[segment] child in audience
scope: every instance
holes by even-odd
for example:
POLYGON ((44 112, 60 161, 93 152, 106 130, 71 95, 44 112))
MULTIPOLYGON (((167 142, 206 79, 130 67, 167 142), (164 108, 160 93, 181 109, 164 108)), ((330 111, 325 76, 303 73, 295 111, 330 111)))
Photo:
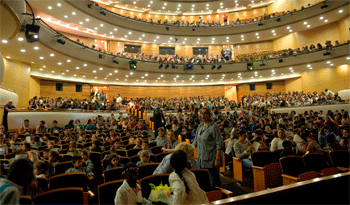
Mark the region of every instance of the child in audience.
POLYGON ((81 172, 85 172, 87 177, 88 177, 89 180, 92 180, 94 177, 95 176, 93 172, 91 171, 87 171, 86 167, 82 167, 83 162, 82 161, 82 157, 79 155, 75 155, 72 157, 72 161, 73 167, 68 169, 65 173, 70 173, 81 172))
POLYGON ((34 143, 31 145, 35 147, 40 147, 42 143, 41 144, 40 137, 39 136, 35 136, 34 139, 34 143))
POLYGON ((136 140, 136 144, 134 148, 142 148, 142 139, 141 138, 137 138, 136 140))
POLYGON ((142 197, 141 188, 137 182, 138 176, 138 170, 137 166, 133 163, 129 163, 124 166, 123 171, 123 175, 125 179, 122 185, 118 188, 114 201, 115 204, 126 204, 130 205, 145 204, 152 204, 151 202, 146 199, 142 197))
POLYGON ((27 189, 27 188, 31 183, 34 178, 33 168, 32 164, 29 160, 25 159, 16 159, 11 165, 8 173, 6 178, 0 178, 0 204, 20 204, 20 197, 22 193, 22 191, 27 189))
POLYGON ((170 174, 169 179, 170 186, 174 194, 174 198, 173 199, 172 204, 208 204, 209 202, 206 193, 200 188, 195 176, 192 172, 187 169, 188 163, 187 154, 182 150, 177 150, 172 153, 170 160, 170 164, 175 171, 170 174))
POLYGON ((48 159, 49 165, 49 176, 53 176, 55 173, 55 168, 56 164, 60 163, 59 162, 59 153, 55 150, 50 150, 48 159))
POLYGON ((106 169, 107 170, 112 168, 123 167, 124 165, 120 163, 120 159, 118 155, 114 153, 110 155, 108 160, 109 162, 109 164, 106 169))
POLYGON ((67 154, 74 155, 76 155, 80 153, 78 152, 80 151, 76 150, 76 146, 74 142, 72 143, 70 143, 69 146, 67 154))
POLYGON ((34 173, 37 179, 38 178, 47 178, 48 164, 46 162, 39 160, 34 163, 34 173))
POLYGON ((129 144, 135 144, 135 138, 132 136, 130 136, 129 139, 129 144))
POLYGON ((116 140, 112 140, 111 144, 113 145, 110 149, 110 151, 116 152, 114 151, 118 150, 125 150, 125 147, 121 147, 121 144, 120 139, 114 139, 116 140))
POLYGON ((94 170, 94 166, 93 162, 89 159, 89 152, 87 150, 83 150, 81 153, 83 165, 83 167, 86 167, 86 170, 89 172, 94 170))
POLYGON ((142 143, 142 148, 141 146, 142 150, 139 151, 137 155, 140 155, 142 151, 148 150, 147 151, 151 154, 153 154, 151 150, 149 148, 149 142, 146 140, 145 139, 142 143))
POLYGON ((282 145, 284 148, 285 149, 281 152, 280 157, 281 158, 286 156, 290 156, 295 155, 292 148, 293 143, 290 141, 284 140, 286 141, 283 141, 282 145))
POLYGON ((43 157, 42 157, 44 160, 48 160, 50 149, 49 148, 45 148, 43 151, 43 157))
POLYGON ((147 150, 143 150, 140 154, 140 161, 139 161, 135 164, 138 166, 149 163, 152 163, 152 161, 150 161, 150 155, 151 155, 149 151, 147 150))
POLYGON ((89 151, 97 152, 101 152, 99 153, 103 152, 102 148, 100 146, 100 141, 97 139, 93 141, 91 150, 89 151))

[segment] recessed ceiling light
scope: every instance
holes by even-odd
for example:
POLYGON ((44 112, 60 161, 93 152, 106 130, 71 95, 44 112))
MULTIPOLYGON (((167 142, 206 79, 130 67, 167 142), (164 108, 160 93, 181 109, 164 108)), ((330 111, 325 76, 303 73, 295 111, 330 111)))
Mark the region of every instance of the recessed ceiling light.
POLYGON ((21 36, 20 38, 19 36, 18 41, 23 41, 24 40, 21 36))
POLYGON ((343 10, 339 10, 339 13, 343 13, 343 10))
POLYGON ((38 50, 39 48, 40 47, 36 46, 35 45, 34 50, 38 50))
POLYGON ((330 64, 332 62, 328 61, 327 60, 327 64, 330 64))
POLYGON ((256 33, 256 36, 260 35, 258 34, 260 33, 256 33))
POLYGON ((304 22, 304 25, 308 24, 306 23, 308 22, 304 22))
POLYGON ((69 72, 69 70, 66 70, 66 72, 69 72))
POLYGON ((116 73, 119 71, 117 70, 113 71, 116 73))
POLYGON ((289 30, 289 32, 292 32, 294 30, 289 30))
POLYGON ((129 36, 125 35, 124 34, 124 38, 127 38, 129 36))
POLYGON ((100 24, 100 27, 103 27, 104 25, 105 24, 100 24))
POLYGON ((334 64, 330 64, 330 66, 334 66, 334 64))
POLYGON ((310 25, 307 25, 308 28, 310 28, 310 25))
POLYGON ((72 12, 72 15, 76 15, 76 12, 72 12))
POLYGON ((76 77, 78 75, 75 74, 72 76, 76 77))
POLYGON ((53 53, 49 55, 52 57, 55 55, 53 53))
POLYGON ((277 33, 273 33, 274 37, 276 34, 277 33))
POLYGON ((350 57, 345 58, 348 60, 350 60, 350 57))
POLYGON ((187 39, 188 38, 184 38, 185 42, 187 39))
POLYGON ((98 30, 98 28, 96 27, 93 29, 98 30))
POLYGON ((85 78, 85 75, 82 76, 85 78))
POLYGON ((77 67, 75 68, 78 70, 81 68, 77 67))
POLYGON ((41 59, 41 60, 45 58, 41 56, 41 57, 38 58, 41 59))
POLYGON ((260 38, 258 35, 257 38, 260 38))
POLYGON ((86 18, 87 23, 89 20, 89 18, 86 18))
POLYGON ((65 75, 65 73, 62 73, 62 75, 65 75))
POLYGON ((58 62, 58 65, 62 65, 62 63, 60 62, 58 62))
POLYGON ((83 25, 83 22, 79 22, 80 25, 83 25))
POLYGON ((102 66, 101 68, 100 66, 99 70, 103 70, 102 66))
POLYGON ((312 70, 314 68, 311 67, 308 69, 312 70))
POLYGON ((96 73, 96 70, 93 70, 93 73, 96 73))
POLYGON ((38 70, 42 71, 44 69, 41 68, 38 70))
POLYGON ((97 77, 94 78, 97 79, 97 77))
POLYGON ((275 30, 272 30, 272 33, 275 33, 275 30))
POLYGON ((8 59, 12 58, 10 56, 6 56, 7 60, 8 59))
POLYGON ((47 6, 49 7, 47 8, 51 10, 53 8, 51 6, 47 6))
POLYGON ((45 64, 44 66, 43 64, 43 68, 46 68, 45 64))
POLYGON ((325 18, 321 16, 320 19, 321 20, 323 20, 325 18))
POLYGON ((55 71, 50 71, 53 73, 55 73, 55 71))
POLYGON ((68 16, 66 15, 64 15, 64 18, 68 18, 68 16))
POLYGON ((30 62, 33 64, 34 64, 34 62, 30 62))
POLYGON ((328 22, 327 18, 324 22, 326 22, 324 23, 328 22))
POLYGON ((61 4, 62 3, 57 3, 57 7, 58 5, 60 8, 61 4))
POLYGON ((127 33, 130 35, 133 33, 130 31, 127 33))
POLYGON ((8 41, 4 39, 3 38, 2 43, 8 43, 8 41))
POLYGON ((19 50, 22 52, 23 52, 27 51, 24 49, 19 50))
POLYGON ((128 75, 125 76, 128 77, 128 75))
POLYGON ((148 76, 147 72, 145 75, 146 76, 148 76))
POLYGON ((287 29, 288 31, 290 28, 290 26, 288 26, 287 29))

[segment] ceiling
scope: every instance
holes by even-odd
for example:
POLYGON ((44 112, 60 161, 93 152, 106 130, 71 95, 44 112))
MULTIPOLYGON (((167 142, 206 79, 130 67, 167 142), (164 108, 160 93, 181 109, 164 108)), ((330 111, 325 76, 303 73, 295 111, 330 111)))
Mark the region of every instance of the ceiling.
POLYGON ((110 6, 114 6, 120 8, 128 9, 139 10, 147 12, 152 11, 173 12, 177 12, 181 13, 188 12, 218 11, 223 10, 246 7, 252 5, 257 6, 265 6, 269 4, 274 2, 274 0, 262 0, 264 1, 258 0, 220 0, 222 1, 214 0, 193 0, 179 1, 173 0, 175 1, 153 0, 117 0, 119 1, 113 0, 92 0, 95 2, 104 4, 110 6))

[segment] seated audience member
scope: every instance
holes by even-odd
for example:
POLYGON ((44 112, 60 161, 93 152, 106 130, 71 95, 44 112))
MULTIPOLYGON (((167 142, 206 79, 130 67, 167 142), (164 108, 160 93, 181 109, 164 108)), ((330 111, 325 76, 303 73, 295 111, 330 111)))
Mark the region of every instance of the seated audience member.
POLYGON ((34 130, 29 124, 29 120, 27 119, 25 120, 24 121, 24 125, 19 128, 18 133, 18 134, 23 135, 28 135, 34 132, 34 130))
POLYGON ((74 155, 75 155, 79 154, 79 150, 76 149, 76 145, 75 142, 71 142, 69 145, 68 149, 67 154, 74 155))
POLYGON ((55 150, 50 150, 48 159, 49 165, 49 176, 51 176, 55 175, 55 168, 56 164, 60 163, 59 162, 59 153, 55 150))
POLYGON ((141 152, 139 158, 140 156, 140 161, 139 161, 135 164, 138 166, 145 164, 152 163, 154 162, 150 161, 150 155, 151 155, 149 151, 147 150, 145 150, 141 152))
POLYGON ((48 174, 47 172, 48 170, 48 163, 47 163, 43 161, 39 160, 40 161, 36 161, 33 166, 34 168, 34 173, 37 179, 38 178, 47 178, 48 174))
POLYGON ((23 143, 21 147, 22 148, 24 153, 28 152, 28 150, 29 152, 31 148, 30 143, 23 143))
POLYGON ((170 186, 174 194, 173 197, 172 204, 208 204, 209 202, 206 193, 200 188, 195 175, 191 171, 187 169, 188 167, 188 160, 187 155, 184 151, 180 150, 176 150, 171 154, 170 161, 171 166, 174 171, 170 174, 169 179, 170 186))
POLYGON ((327 150, 329 151, 333 151, 331 147, 325 147, 322 149, 320 145, 317 142, 314 136, 310 134, 307 137, 308 145, 306 149, 306 152, 311 153, 322 153, 327 150))
POLYGON ((297 156, 301 156, 305 154, 307 150, 307 148, 309 144, 307 139, 310 134, 311 134, 309 130, 305 129, 300 132, 300 137, 302 141, 298 143, 297 142, 296 151, 297 156))
POLYGON ((40 121, 39 125, 36 129, 36 134, 44 134, 48 133, 48 129, 46 125, 45 126, 45 121, 40 121))
POLYGON ((5 204, 3 205, 12 204, 20 204, 20 197, 22 193, 22 191, 25 191, 31 183, 34 178, 33 168, 32 164, 29 160, 25 159, 18 159, 14 161, 13 161, 11 165, 8 173, 6 178, 0 178, 0 204, 5 204))
POLYGON ((5 134, 1 133, 0 136, 0 154, 8 154, 8 147, 6 143, 5 142, 5 134))
POLYGON ((167 140, 167 138, 165 134, 165 129, 163 127, 159 127, 161 128, 158 128, 158 135, 154 141, 156 142, 157 146, 164 146, 166 144, 167 140))
POLYGON ((134 148, 142 148, 142 139, 141 138, 137 138, 135 141, 135 143, 136 143, 134 148))
POLYGON ((65 173, 69 173, 82 172, 86 173, 86 177, 87 176, 89 180, 92 180, 95 176, 93 172, 92 171, 88 171, 87 168, 82 166, 83 165, 82 158, 80 155, 75 155, 72 157, 72 161, 73 167, 68 169, 65 173))
POLYGON ((325 145, 326 149, 331 150, 342 150, 342 148, 339 142, 337 141, 336 136, 334 133, 330 133, 327 137, 326 146, 325 145))
POLYGON ((349 150, 350 148, 349 132, 349 131, 348 127, 347 129, 343 129, 342 134, 342 135, 339 141, 340 141, 339 143, 343 150, 349 150))
POLYGON ((167 139, 167 141, 162 149, 164 153, 165 152, 173 152, 175 148, 179 143, 177 139, 176 140, 176 135, 174 131, 172 130, 168 130, 167 139))
POLYGON ((86 150, 82 150, 80 154, 81 154, 83 165, 83 167, 86 167, 87 172, 93 171, 94 170, 94 166, 93 162, 89 159, 89 152, 86 150))
POLYGON ((85 127, 85 131, 91 133, 92 131, 97 129, 96 124, 94 124, 94 121, 90 119, 89 118, 87 125, 85 127))
POLYGON ((53 127, 50 128, 50 133, 60 133, 62 129, 62 128, 58 126, 57 127, 58 123, 55 119, 53 122, 53 127))
POLYGON ((113 168, 121 167, 125 166, 124 165, 120 163, 120 159, 118 155, 114 153, 112 153, 108 158, 109 165, 107 166, 106 170, 113 168))
POLYGON ((138 170, 137 166, 133 163, 129 163, 124 166, 123 171, 123 175, 125 179, 122 185, 118 188, 114 201, 115 204, 126 204, 130 205, 145 204, 152 204, 151 202, 146 199, 142 197, 141 188, 137 182, 138 178, 138 170))
POLYGON ((232 153, 233 149, 233 147, 235 143, 238 139, 238 130, 239 132, 238 128, 233 128, 231 131, 230 135, 231 135, 229 139, 227 140, 225 140, 226 150, 225 149, 225 154, 230 155, 232 153))
POLYGON ((59 148, 55 148, 54 146, 54 142, 52 141, 48 141, 47 144, 47 148, 50 150, 57 150, 58 152, 59 148))
POLYGON ((111 145, 110 151, 115 152, 117 150, 126 150, 124 146, 123 148, 121 145, 120 139, 116 139, 111 141, 112 147, 111 145))
POLYGON ((148 127, 144 124, 143 120, 139 120, 139 121, 136 125, 134 129, 135 130, 148 130, 148 127))
POLYGON ((35 147, 40 147, 42 144, 41 140, 40 142, 40 137, 39 136, 35 136, 34 139, 34 143, 31 145, 35 147))
MULTIPOLYGON (((164 157, 162 161, 152 174, 154 175, 161 174, 170 173, 173 171, 171 165, 170 166, 170 161, 171 153, 164 157)), ((180 142, 175 148, 175 150, 183 150, 187 155, 188 163, 190 166, 190 159, 193 158, 194 154, 195 148, 193 145, 186 142, 180 142)))
POLYGON ((132 136, 131 137, 130 135, 128 144, 135 144, 136 142, 135 138, 132 136))
POLYGON ((284 140, 286 141, 283 141, 282 145, 284 148, 280 155, 280 158, 287 156, 290 156, 295 155, 292 148, 292 142, 290 141, 284 140))
POLYGON ((99 143, 101 142, 97 139, 93 141, 91 150, 89 151, 96 152, 103 152, 102 148, 100 146, 101 143, 99 143))
POLYGON ((153 154, 151 150, 149 148, 149 142, 146 140, 145 139, 142 143, 142 150, 139 151, 137 155, 140 155, 142 151, 148 150, 147 151, 151 154, 153 154))
POLYGON ((239 133, 239 138, 235 144, 234 143, 234 148, 235 156, 238 158, 242 159, 243 163, 243 167, 244 166, 248 168, 252 168, 252 162, 249 158, 251 153, 253 152, 254 148, 251 144, 247 139, 247 134, 245 130, 240 130, 239 133))
POLYGON ((49 148, 45 148, 43 151, 43 158, 42 156, 43 160, 48 160, 49 156, 50 149, 49 148))
POLYGON ((284 129, 279 129, 277 133, 277 137, 274 138, 271 142, 271 146, 270 151, 274 151, 278 149, 283 149, 283 148, 282 144, 285 139, 285 133, 284 129))
POLYGON ((81 123, 79 119, 78 118, 75 122, 75 125, 73 131, 76 132, 84 131, 84 125, 80 124, 81 123))

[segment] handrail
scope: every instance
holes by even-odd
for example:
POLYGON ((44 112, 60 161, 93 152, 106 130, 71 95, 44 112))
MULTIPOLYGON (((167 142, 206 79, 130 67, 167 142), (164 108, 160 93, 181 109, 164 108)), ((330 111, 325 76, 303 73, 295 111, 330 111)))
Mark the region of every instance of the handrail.
MULTIPOLYGON (((127 17, 102 7, 98 5, 99 4, 93 1, 87 0, 85 1, 87 1, 94 4, 94 5, 98 7, 98 8, 110 13, 111 14, 117 16, 121 18, 125 18, 127 20, 131 20, 137 22, 145 23, 155 25, 163 25, 167 27, 171 26, 172 27, 200 27, 198 26, 182 26, 163 24, 154 23, 141 21, 142 20, 136 20, 132 18, 127 17)), ((284 17, 286 16, 295 14, 306 9, 312 8, 321 4, 323 4, 329 0, 325 0, 321 2, 306 8, 302 10, 298 10, 294 12, 287 13, 277 17, 273 17, 268 19, 260 20, 262 21, 251 22, 243 24, 243 23, 239 24, 223 25, 217 27, 229 27, 245 25, 250 24, 257 24, 263 21, 266 21, 278 18, 284 17)), ((201 26, 204 27, 210 27, 208 26, 201 26)), ((272 15, 273 13, 272 14, 268 14, 268 15, 272 15)), ((231 13, 233 12, 229 12, 227 13, 231 13)), ((108 7, 107 4, 106 7, 108 7)), ((214 27, 216 27, 215 25, 214 27)))
MULTIPOLYGON (((172 62, 160 62, 148 61, 140 60, 132 58, 128 58, 117 55, 111 54, 106 52, 100 51, 85 45, 83 45, 71 39, 53 28, 49 25, 42 19, 38 19, 39 22, 57 35, 61 36, 73 43, 78 45, 84 48, 84 49, 88 49, 98 53, 101 54, 110 56, 113 58, 118 58, 126 60, 134 60, 139 62, 143 62, 159 64, 184 65, 188 64, 187 63, 187 62, 182 63, 172 62)), ((252 61, 248 61, 236 62, 233 60, 228 61, 228 62, 219 63, 214 63, 200 62, 202 63, 196 62, 195 62, 191 64, 198 65, 217 65, 238 64, 251 62, 255 62, 266 61, 287 58, 292 56, 286 55, 288 56, 282 56, 274 58, 261 59, 257 59, 252 61)), ((329 48, 324 48, 321 50, 311 51, 307 53, 293 54, 293 57, 311 53, 321 52, 328 49, 329 48)), ((334 46, 330 48, 332 48, 339 47, 348 44, 350 44, 349 40, 347 43, 340 44, 339 46, 334 46)), ((280 50, 282 51, 286 50, 285 48, 284 50, 280 50)))

